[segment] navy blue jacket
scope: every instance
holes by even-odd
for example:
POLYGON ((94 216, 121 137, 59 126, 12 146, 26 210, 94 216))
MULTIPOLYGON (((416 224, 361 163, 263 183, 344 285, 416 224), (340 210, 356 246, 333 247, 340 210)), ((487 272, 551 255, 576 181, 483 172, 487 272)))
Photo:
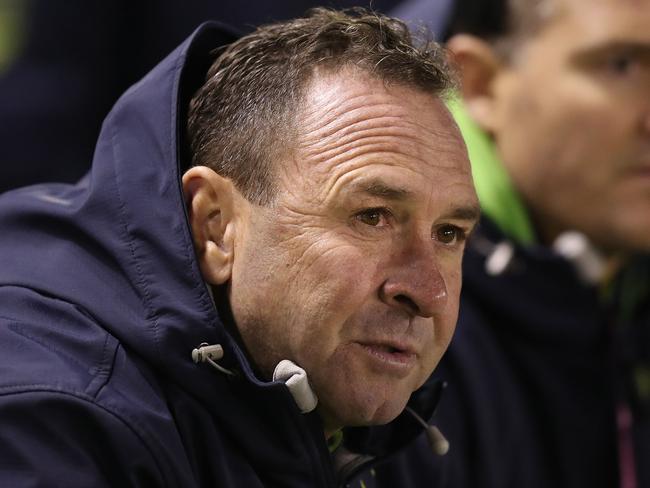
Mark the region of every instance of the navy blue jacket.
POLYGON ((650 374, 650 350, 649 269, 647 259, 630 266, 633 277, 623 276, 613 289, 606 305, 597 289, 581 283, 572 265, 543 246, 515 247, 514 256, 507 270, 495 276, 486 271, 486 260, 496 245, 506 237, 485 217, 468 246, 464 263, 464 279, 459 322, 450 348, 433 376, 449 382, 433 420, 450 441, 450 452, 442 459, 431 458, 424 439, 376 470, 383 487, 524 488, 608 488, 619 486, 617 404, 627 404, 635 420, 629 440, 635 451, 638 487, 650 487, 650 374), (620 302, 630 295, 629 283, 644 293, 632 308, 620 302))
MULTIPOLYGON (((220 487, 330 487, 347 482, 334 469, 317 413, 301 414, 284 382, 260 382, 232 330, 227 304, 217 292, 215 306, 197 265, 184 204, 180 178, 189 161, 183 134, 186 107, 193 91, 202 83, 213 49, 230 38, 212 24, 204 26, 120 99, 103 124, 90 173, 77 184, 43 184, 9 192, 0 196, 0 487, 42 486, 83 487, 121 486, 220 487), (234 379, 192 359, 192 350, 202 343, 223 345, 222 366, 238 373, 234 379)), ((347 445, 359 451, 365 444, 371 453, 341 470, 352 476, 369 460, 405 443, 419 432, 416 422, 403 415, 396 420, 396 435, 385 435, 380 447, 370 441, 364 429, 351 429, 347 445)))

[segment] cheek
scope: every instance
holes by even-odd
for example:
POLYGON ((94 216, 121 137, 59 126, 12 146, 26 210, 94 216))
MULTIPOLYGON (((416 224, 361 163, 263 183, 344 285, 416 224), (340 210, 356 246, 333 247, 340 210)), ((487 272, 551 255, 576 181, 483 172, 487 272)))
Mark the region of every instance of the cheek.
POLYGON ((586 95, 577 100, 558 101, 555 112, 548 115, 548 127, 541 134, 547 136, 546 141, 540 141, 541 150, 539 152, 545 160, 540 162, 540 173, 558 173, 568 178, 578 178, 571 185, 579 184, 585 182, 607 180, 616 169, 617 162, 620 158, 625 138, 625 128, 621 120, 617 120, 616 115, 617 109, 605 100, 593 99, 586 95))
POLYGON ((300 315, 295 318, 302 325, 300 333, 295 335, 295 342, 293 346, 297 353, 313 359, 325 357, 333 352, 341 341, 344 341, 350 332, 344 324, 375 295, 373 265, 363 258, 358 249, 343 246, 324 249, 314 246, 310 252, 321 254, 309 263, 290 285, 289 293, 296 297, 296 308, 300 310, 300 315))
POLYGON ((235 317, 238 322, 241 316, 252 317, 249 342, 257 344, 261 357, 271 357, 267 369, 280 359, 291 359, 306 369, 318 368, 331 355, 347 333, 344 324, 365 302, 372 291, 372 270, 376 268, 358 246, 349 245, 335 232, 320 228, 301 225, 299 234, 294 233, 297 226, 277 228, 265 233, 269 236, 281 236, 272 242, 267 238, 262 246, 252 240, 241 253, 234 269, 233 290, 239 299, 241 314, 235 317))
POLYGON ((608 190, 608 183, 617 170, 617 166, 624 153, 629 124, 616 115, 621 111, 600 87, 577 76, 565 76, 564 83, 552 85, 544 92, 528 93, 524 92, 514 95, 507 117, 508 121, 497 143, 503 160, 516 186, 530 203, 541 209, 557 207, 563 208, 580 199, 592 200, 596 194, 608 190))

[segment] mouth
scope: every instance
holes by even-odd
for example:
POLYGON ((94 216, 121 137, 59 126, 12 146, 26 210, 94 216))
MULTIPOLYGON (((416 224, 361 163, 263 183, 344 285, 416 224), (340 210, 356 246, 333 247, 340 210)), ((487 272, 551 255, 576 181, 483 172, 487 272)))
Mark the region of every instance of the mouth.
POLYGON ((356 343, 374 367, 384 373, 395 374, 399 376, 408 374, 416 364, 418 355, 413 347, 393 341, 388 341, 384 342, 360 342, 356 343))

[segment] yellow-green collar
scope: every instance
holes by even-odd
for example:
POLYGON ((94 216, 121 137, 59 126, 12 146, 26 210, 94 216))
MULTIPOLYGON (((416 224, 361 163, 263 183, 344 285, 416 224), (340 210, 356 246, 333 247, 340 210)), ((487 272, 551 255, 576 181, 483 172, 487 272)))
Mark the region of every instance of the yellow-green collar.
POLYGON ((536 240, 534 231, 527 211, 520 196, 516 191, 508 174, 496 153, 494 143, 486 133, 482 131, 469 115, 462 102, 458 98, 451 101, 448 106, 461 131, 467 147, 472 169, 474 182, 483 212, 500 227, 505 234, 512 239, 522 244, 533 244, 536 240))
POLYGON ((342 430, 338 430, 330 436, 327 440, 328 451, 329 449, 330 453, 332 453, 340 446, 343 440, 343 432, 342 430))

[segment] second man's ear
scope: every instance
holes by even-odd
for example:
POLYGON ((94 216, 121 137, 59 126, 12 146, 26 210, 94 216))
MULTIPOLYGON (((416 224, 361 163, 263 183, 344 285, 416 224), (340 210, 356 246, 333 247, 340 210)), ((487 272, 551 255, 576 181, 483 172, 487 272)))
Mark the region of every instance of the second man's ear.
POLYGON ((468 34, 459 34, 452 37, 447 44, 460 70, 462 82, 462 95, 465 106, 473 120, 484 130, 490 133, 495 130, 496 118, 495 108, 496 96, 494 85, 502 69, 502 65, 491 45, 479 38, 468 34))
POLYGON ((235 216, 235 204, 236 192, 232 181, 219 175, 211 169, 205 166, 195 166, 187 171, 183 176, 182 180, 183 190, 187 207, 194 245, 203 277, 209 283, 213 285, 220 285, 226 283, 231 278, 234 255, 234 246, 236 221, 235 216))

